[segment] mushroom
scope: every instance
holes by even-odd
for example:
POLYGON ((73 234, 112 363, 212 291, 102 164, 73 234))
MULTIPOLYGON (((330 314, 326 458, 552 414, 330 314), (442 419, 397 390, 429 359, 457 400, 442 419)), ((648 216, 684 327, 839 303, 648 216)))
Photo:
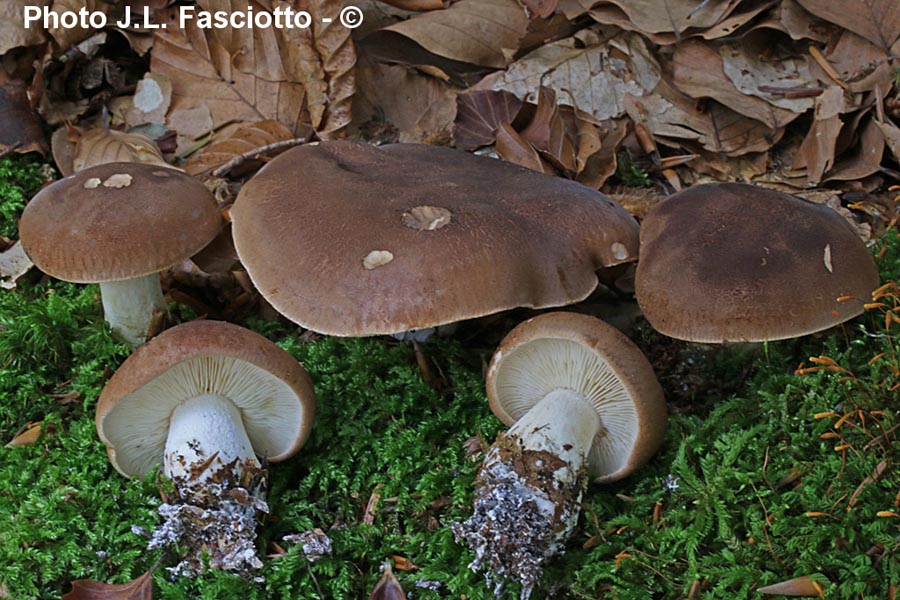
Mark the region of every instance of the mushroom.
POLYGON ((273 159, 242 188, 231 211, 235 247, 255 286, 273 307, 292 321, 320 333, 342 336, 390 334, 433 327, 520 307, 543 308, 569 304, 584 299, 598 286, 597 269, 637 260, 638 226, 632 217, 610 198, 581 184, 545 175, 508 163, 447 148, 413 144, 396 144, 378 147, 342 140, 294 148, 273 159))
POLYGON ((263 499, 266 470, 256 456, 272 462, 288 459, 303 445, 309 434, 315 410, 315 394, 308 374, 288 353, 256 333, 224 322, 194 321, 169 329, 137 349, 112 376, 99 398, 95 425, 113 466, 125 476, 143 478, 161 461, 164 474, 174 482, 174 498, 160 506, 159 512, 166 520, 151 539, 151 548, 177 543, 193 550, 172 572, 193 576, 202 570, 201 550, 208 553, 211 568, 228 569, 246 576, 261 565, 255 549, 255 512, 268 510, 263 499))
POLYGON ((863 313, 865 300, 879 284, 879 273, 870 252, 846 219, 830 207, 810 203, 785 193, 744 184, 716 183, 692 187, 676 194, 653 208, 642 223, 640 257, 635 282, 637 299, 648 321, 656 330, 668 336, 689 341, 714 343, 776 340, 810 334, 833 326, 863 313))
POLYGON ((493 413, 511 429, 500 435, 487 452, 476 480, 474 514, 467 521, 452 525, 457 540, 466 540, 475 550, 474 570, 487 570, 499 593, 506 579, 513 578, 522 584, 522 598, 528 598, 546 561, 563 550, 564 543, 576 525, 586 481, 611 482, 625 477, 649 460, 663 442, 667 412, 663 392, 647 359, 627 337, 610 325, 586 315, 558 312, 544 314, 519 324, 506 336, 493 356, 486 377, 487 393, 493 413))
POLYGON ((221 227, 222 219, 214 198, 202 183, 180 171, 139 163, 109 163, 87 169, 58 181, 39 192, 26 206, 19 224, 21 240, 28 256, 44 272, 61 280, 79 283, 99 283, 105 317, 114 332, 133 347, 145 341, 155 311, 165 311, 158 273, 197 252, 213 239, 221 227))

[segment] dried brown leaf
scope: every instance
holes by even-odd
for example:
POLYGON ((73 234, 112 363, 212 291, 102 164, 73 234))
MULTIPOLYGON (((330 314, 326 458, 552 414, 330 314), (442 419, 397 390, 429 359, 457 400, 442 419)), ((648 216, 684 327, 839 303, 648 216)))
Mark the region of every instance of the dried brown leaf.
POLYGON ((185 169, 189 174, 197 174, 211 171, 233 159, 246 153, 280 141, 290 140, 294 137, 291 131, 285 126, 277 121, 271 120, 267 120, 243 126, 233 132, 229 137, 212 143, 201 151, 190 156, 186 162, 185 169))
POLYGON ((522 139, 531 144, 549 162, 569 176, 575 175, 576 169, 576 159, 574 145, 568 135, 557 104, 555 91, 546 87, 541 87, 538 92, 538 99, 537 108, 531 121, 520 133, 522 139))
POLYGON ((399 555, 391 555, 390 558, 392 560, 394 569, 405 572, 410 571, 416 570, 420 567, 413 563, 409 558, 399 555))
POLYGON ((578 172, 575 180, 587 186, 598 189, 615 173, 617 165, 617 152, 628 131, 626 119, 608 120, 599 124, 595 124, 584 119, 578 119, 578 172))
POLYGON ((513 63, 507 70, 487 76, 472 89, 479 90, 489 89, 508 91, 525 100, 543 85, 554 90, 562 104, 572 105, 600 120, 619 117, 625 112, 624 100, 627 95, 642 96, 654 89, 660 80, 659 66, 650 53, 644 40, 636 34, 626 33, 585 48, 580 39, 573 37, 542 46, 513 63))
POLYGON ((407 37, 429 52, 441 57, 484 67, 503 68, 507 66, 518 48, 527 28, 528 20, 526 13, 516 0, 460 0, 446 9, 419 14, 408 20, 389 26, 385 30, 407 37))
MULTIPOLYGON (((620 0, 598 1, 581 0, 582 5, 589 5, 592 9, 592 16, 596 19, 595 12, 605 16, 613 14, 603 10, 611 5, 618 9, 633 26, 629 29, 649 34, 666 32, 681 33, 689 29, 704 30, 714 26, 730 14, 740 2, 739 0, 714 0, 703 2, 692 0, 620 0)), ((614 24, 622 25, 620 19, 614 24)))
MULTIPOLYGON (((700 105, 679 92, 664 80, 651 95, 643 97, 628 96, 625 103, 630 117, 637 123, 644 123, 656 140, 675 147, 683 147, 684 142, 693 142, 711 152, 722 152, 732 157, 769 150, 781 137, 784 131, 774 132, 764 124, 739 114, 713 101, 700 105)), ((694 151, 692 147, 686 149, 694 151)))
POLYGON ((532 19, 538 18, 545 19, 553 15, 556 10, 560 0, 522 0, 522 4, 528 9, 529 14, 532 19))
POLYGON ((814 106, 814 97, 793 97, 786 91, 804 88, 813 91, 820 89, 818 83, 811 73, 807 61, 802 58, 796 58, 797 50, 789 47, 782 48, 773 43, 772 35, 755 33, 736 42, 723 43, 718 49, 723 61, 724 73, 741 93, 757 97, 775 106, 797 113, 802 113, 814 106), (779 93, 771 90, 785 90, 785 93, 779 93))
MULTIPOLYGON (((167 124, 170 128, 183 133, 175 123, 177 117, 185 121, 186 115, 207 114, 213 127, 217 128, 234 121, 254 122, 270 119, 276 119, 299 136, 310 121, 306 108, 306 88, 295 78, 267 78, 255 73, 247 73, 233 65, 233 57, 220 41, 221 34, 214 30, 201 30, 192 19, 184 29, 179 28, 175 10, 162 13, 169 28, 156 31, 153 51, 151 57, 151 72, 167 76, 172 82, 172 99, 167 124)), ((256 60, 256 69, 268 75, 278 66, 270 64, 267 57, 256 60)), ((246 49, 249 55, 256 56, 250 49, 246 49)))
POLYGON ((900 163, 900 127, 899 127, 889 120, 882 122, 876 120, 875 123, 880 128, 885 139, 885 141, 893 156, 895 161, 900 163))
POLYGON ((35 6, 42 7, 47 4, 49 0, 5 0, 0 6, 0 57, 11 49, 21 46, 29 46, 42 43, 45 39, 43 28, 32 25, 29 29, 25 27, 23 15, 26 6, 35 6))
POLYGON ((823 43, 828 41, 835 27, 830 27, 824 22, 814 17, 798 4, 797 0, 781 0, 760 20, 755 23, 751 29, 773 29, 783 32, 795 40, 805 39, 823 43))
POLYGON ((145 573, 136 579, 126 584, 108 584, 91 580, 80 579, 72 582, 72 591, 63 596, 63 600, 152 600, 152 570, 145 573))
POLYGON ((444 8, 444 4, 443 0, 380 0, 381 2, 400 9, 410 11, 423 11, 436 10, 444 8))
POLYGON ((76 143, 72 166, 75 172, 98 165, 115 162, 134 162, 157 165, 172 168, 163 158, 155 142, 147 136, 139 133, 128 133, 105 129, 101 127, 89 130, 83 133, 76 143))
POLYGON ((456 112, 456 90, 443 81, 423 75, 417 71, 398 65, 389 65, 362 58, 356 73, 358 88, 353 107, 355 123, 361 127, 371 121, 387 122, 398 130, 400 142, 424 142, 443 137, 448 138, 456 112))
MULTIPOLYGON (((39 439, 42 431, 43 422, 27 423, 13 438, 5 447, 8 448, 20 447, 32 445, 39 439)), ((0 259, 2 259, 2 255, 0 255, 0 259)))
POLYGON ((503 123, 512 124, 524 103, 510 92, 485 90, 464 93, 457 96, 457 113, 454 125, 453 135, 457 147, 469 151, 494 143, 496 130, 503 123))
POLYGON ((549 174, 554 172, 551 166, 544 161, 536 150, 517 133, 510 124, 502 123, 498 129, 496 135, 496 153, 502 159, 533 170, 549 174))
POLYGON ((802 576, 760 588, 756 590, 758 593, 770 595, 780 595, 796 597, 822 597, 822 586, 814 581, 811 576, 802 576))
POLYGON ((836 143, 843 124, 839 117, 844 104, 844 94, 842 89, 837 85, 829 87, 820 97, 816 98, 814 120, 794 160, 793 169, 806 168, 808 183, 812 185, 818 184, 826 171, 830 169, 834 162, 836 143))
POLYGON ((19 153, 38 152, 45 156, 48 148, 40 120, 32 108, 27 96, 25 83, 21 81, 7 78, 5 72, 0 67, 0 151, 13 149, 19 153))
POLYGON ((406 600, 407 597, 402 587, 393 572, 389 562, 385 567, 383 573, 369 597, 369 600, 406 600))
POLYGON ((900 11, 895 0, 857 0, 852 3, 852 8, 845 2, 838 0, 798 0, 803 7, 812 14, 820 18, 836 24, 859 35, 883 50, 887 52, 900 37, 900 11))
MULTIPOLYGON (((845 30, 840 36, 837 43, 824 49, 824 57, 834 69, 842 81, 846 83, 850 91, 856 93, 869 91, 880 85, 883 91, 887 91, 891 85, 893 77, 893 67, 886 58, 883 51, 861 37, 849 31, 845 30)), ((831 79, 823 73, 818 77, 824 81, 831 79)), ((814 68, 814 74, 820 73, 814 68)))
MULTIPOLYGON (((116 22, 123 15, 124 3, 110 3, 103 0, 53 0, 50 12, 60 15, 66 12, 77 12, 83 10, 93 13, 102 13, 106 15, 108 22, 116 22)), ((73 46, 96 34, 96 30, 89 27, 81 27, 81 21, 74 27, 65 27, 51 28, 47 30, 59 47, 59 53, 63 54, 73 46)))
POLYGON ((15 289, 17 280, 27 273, 34 265, 23 249, 20 242, 16 241, 11 247, 0 253, 0 288, 7 289, 15 289))
POLYGON ((825 181, 839 180, 844 181, 859 180, 879 171, 884 152, 885 138, 884 134, 874 119, 870 119, 861 129, 859 133, 859 140, 852 152, 842 157, 826 175, 825 181))
POLYGON ((672 58, 673 85, 692 98, 713 98, 737 112, 766 124, 774 129, 783 127, 802 113, 778 107, 762 99, 739 91, 725 74, 722 56, 709 44, 694 40, 688 40, 676 46, 672 58))

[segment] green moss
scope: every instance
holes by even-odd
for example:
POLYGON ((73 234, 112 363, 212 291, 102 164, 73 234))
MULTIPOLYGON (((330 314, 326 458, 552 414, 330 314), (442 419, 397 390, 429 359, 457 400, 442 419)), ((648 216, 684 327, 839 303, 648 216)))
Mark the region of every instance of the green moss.
POLYGON ((11 238, 17 238, 17 220, 27 201, 43 185, 45 179, 41 172, 41 163, 37 161, 30 155, 13 155, 0 159, 0 236, 11 238))

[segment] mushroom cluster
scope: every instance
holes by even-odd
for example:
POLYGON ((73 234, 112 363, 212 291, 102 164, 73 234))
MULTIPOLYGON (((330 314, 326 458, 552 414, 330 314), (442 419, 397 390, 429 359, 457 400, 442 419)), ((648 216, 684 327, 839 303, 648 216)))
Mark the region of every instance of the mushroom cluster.
MULTIPOLYGON (((637 261, 636 297, 648 321, 662 334, 702 342, 773 340, 815 332, 858 315, 879 278, 871 254, 838 213, 774 191, 738 184, 704 184, 676 194, 650 211, 641 227, 621 206, 596 190, 499 161, 430 145, 394 144, 380 147, 339 141, 308 144, 282 153, 243 186, 231 211, 235 248, 254 285, 276 310, 297 324, 327 335, 361 336, 421 331, 518 307, 551 308, 582 301, 599 285, 598 272, 637 261)), ((204 248, 220 232, 222 220, 214 198, 198 180, 175 170, 134 163, 112 163, 81 171, 46 188, 29 203, 19 225, 23 246, 38 268, 67 281, 100 283, 104 313, 114 332, 137 349, 111 377, 97 405, 96 426, 114 467, 126 477, 146 477, 159 463, 175 490, 158 509, 164 523, 151 535, 150 549, 177 544, 189 550, 172 574, 193 576, 208 566, 252 577, 261 564, 255 545, 257 515, 265 511, 267 464, 295 455, 309 435, 316 404, 312 382, 303 367, 269 340, 238 326, 201 320, 174 327, 145 343, 155 314, 165 310, 158 273, 204 248)), ((619 481, 647 462, 662 444, 668 416, 663 392, 646 357, 623 333, 591 316, 554 311, 515 326, 494 353, 485 380, 491 411, 510 428, 489 447, 477 477, 473 515, 452 527, 456 539, 474 548, 473 569, 483 570, 499 591, 508 579, 519 581, 528 599, 546 562, 561 552, 576 525, 586 484, 619 481)))

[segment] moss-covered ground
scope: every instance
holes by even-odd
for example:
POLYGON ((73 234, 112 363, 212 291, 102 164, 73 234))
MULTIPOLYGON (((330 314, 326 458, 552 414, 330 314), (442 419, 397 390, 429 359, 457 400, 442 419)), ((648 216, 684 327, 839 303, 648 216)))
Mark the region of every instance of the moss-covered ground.
MULTIPOLYGON (((900 584, 900 516, 900 459, 896 324, 885 330, 885 312, 895 301, 887 296, 860 319, 825 335, 768 345, 757 352, 680 345, 639 327, 633 336, 649 354, 666 389, 672 412, 667 442, 651 464, 622 483, 589 487, 581 521, 564 557, 549 569, 538 598, 755 598, 755 587, 812 574, 827 598, 891 598, 900 584)), ((304 364, 314 380, 319 398, 317 419, 310 442, 291 460, 271 466, 270 514, 261 526, 260 546, 267 552, 261 585, 216 572, 194 580, 170 580, 163 567, 154 572, 154 597, 166 599, 366 598, 389 555, 405 556, 419 568, 396 573, 411 598, 483 599, 493 597, 481 576, 467 570, 471 552, 455 544, 446 524, 468 516, 477 461, 467 456, 466 440, 479 433, 489 440, 500 430, 485 401, 481 374, 492 348, 483 335, 422 346, 434 377, 448 386, 440 391, 425 382, 413 348, 388 339, 306 339, 285 322, 245 322, 279 344, 304 364), (310 565, 298 545, 282 541, 283 536, 319 527, 334 541, 333 554, 310 565), (415 585, 438 581, 436 591, 415 585)), ((129 482, 112 469, 94 430, 93 411, 105 381, 127 355, 102 322, 97 288, 31 280, 0 294, 0 441, 7 442, 28 421, 43 421, 43 436, 33 445, 0 449, 0 598, 60 598, 78 577, 120 583, 138 577, 160 558, 131 527, 153 528, 160 485, 155 478, 129 482)), ((879 261, 887 278, 897 279, 898 243, 889 231, 890 248, 879 261)), ((9 232, 9 178, 0 166, 0 218, 9 232)), ((494 341, 513 323, 495 323, 494 341)), ((519 590, 509 587, 504 598, 515 599, 519 590)))

